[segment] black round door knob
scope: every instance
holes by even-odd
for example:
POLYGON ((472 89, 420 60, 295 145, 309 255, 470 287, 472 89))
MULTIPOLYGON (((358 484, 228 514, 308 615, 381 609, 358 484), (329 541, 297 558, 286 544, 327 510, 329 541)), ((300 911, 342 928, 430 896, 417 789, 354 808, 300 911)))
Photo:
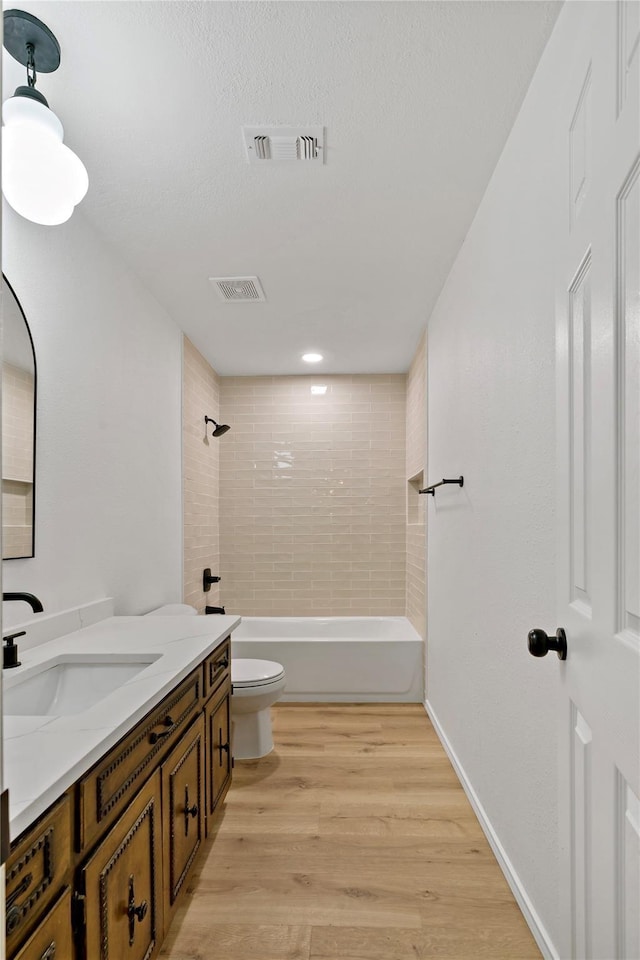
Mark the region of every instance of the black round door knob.
POLYGON ((567 644, 565 632, 563 628, 558 628, 555 637, 549 637, 545 631, 536 627, 530 631, 528 635, 528 646, 530 654, 535 657, 544 657, 551 650, 556 651, 557 655, 560 660, 566 660, 567 656, 567 644))

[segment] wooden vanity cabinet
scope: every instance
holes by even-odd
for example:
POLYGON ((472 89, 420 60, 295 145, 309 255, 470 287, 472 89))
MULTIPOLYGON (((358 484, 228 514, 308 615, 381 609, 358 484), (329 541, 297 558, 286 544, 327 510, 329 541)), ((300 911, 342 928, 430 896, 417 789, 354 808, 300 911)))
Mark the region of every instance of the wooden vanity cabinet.
POLYGON ((156 954, 164 934, 162 911, 162 891, 163 887, 161 778, 158 770, 150 779, 81 869, 79 885, 86 904, 85 933, 85 955, 88 960, 148 960, 156 954))
POLYGON ((216 651, 207 658, 204 663, 204 693, 205 699, 208 699, 213 691, 219 687, 225 678, 229 677, 231 654, 231 642, 229 637, 218 647, 216 651))
POLYGON ((48 911, 46 917, 15 956, 15 960, 69 960, 73 955, 73 947, 71 917, 71 890, 67 886, 57 901, 48 911))
POLYGON ((197 721, 182 738, 162 766, 162 791, 164 820, 163 831, 164 863, 164 898, 165 926, 168 927, 181 890, 205 837, 205 732, 203 715, 197 721))
POLYGON ((69 796, 65 795, 26 832, 14 842, 6 868, 6 935, 7 955, 11 956, 31 932, 71 878, 71 806, 69 796))
POLYGON ((122 812, 166 751, 167 747, 177 742, 181 734, 202 708, 203 671, 199 667, 171 693, 114 748, 79 781, 77 789, 76 847, 79 852, 87 849, 122 812))
POLYGON ((231 782, 233 760, 231 753, 230 733, 231 729, 230 718, 230 707, 231 687, 227 678, 214 692, 205 706, 207 761, 206 765, 207 777, 207 833, 209 835, 215 813, 222 802, 231 782))
POLYGON ((230 641, 229 637, 95 765, 13 845, 7 868, 7 957, 14 960, 154 960, 158 953, 194 863, 231 783, 230 710, 230 641))

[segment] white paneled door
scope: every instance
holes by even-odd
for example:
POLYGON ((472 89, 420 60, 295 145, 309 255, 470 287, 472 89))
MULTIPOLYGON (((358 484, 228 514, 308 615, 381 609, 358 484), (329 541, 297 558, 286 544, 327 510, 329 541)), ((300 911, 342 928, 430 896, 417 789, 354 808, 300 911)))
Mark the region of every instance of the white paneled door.
POLYGON ((562 169, 563 195, 558 217, 557 299, 559 574, 558 625, 567 631, 568 657, 558 668, 562 672, 561 739, 561 852, 565 866, 562 896, 565 935, 562 957, 640 960, 640 230, 640 1, 583 3, 580 34, 576 34, 570 84, 558 93, 557 163, 562 169))

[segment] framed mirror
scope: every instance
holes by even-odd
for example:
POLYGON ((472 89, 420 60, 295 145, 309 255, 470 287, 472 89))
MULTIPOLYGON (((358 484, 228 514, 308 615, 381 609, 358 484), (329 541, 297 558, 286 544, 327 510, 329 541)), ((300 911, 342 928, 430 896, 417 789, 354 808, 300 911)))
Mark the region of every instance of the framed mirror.
POLYGON ((21 306, 10 284, 3 275, 2 288, 2 559, 34 557, 35 469, 36 395, 37 382, 35 353, 29 327, 21 306))

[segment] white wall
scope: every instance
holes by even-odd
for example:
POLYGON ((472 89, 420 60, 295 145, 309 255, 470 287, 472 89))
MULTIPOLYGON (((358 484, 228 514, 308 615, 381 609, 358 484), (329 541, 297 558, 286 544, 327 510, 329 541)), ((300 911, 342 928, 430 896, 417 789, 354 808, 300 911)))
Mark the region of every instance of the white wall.
POLYGON ((533 660, 527 652, 527 631, 536 625, 555 632, 555 422, 553 217, 561 198, 552 144, 556 91, 566 84, 573 26, 584 6, 577 1, 564 7, 478 213, 435 308, 428 327, 429 479, 464 474, 465 488, 448 487, 429 503, 428 594, 428 701, 551 941, 560 941, 558 902, 557 735, 558 659, 533 660))
MULTIPOLYGON (((77 211, 67 224, 54 228, 39 227, 20 218, 5 204, 3 212, 3 269, 18 296, 30 324, 36 352, 38 382, 36 470, 36 558, 3 562, 3 590, 28 590, 38 595, 49 613, 112 595, 117 614, 141 613, 162 602, 181 599, 181 330, 77 211)), ((31 618, 31 610, 22 603, 3 604, 4 626, 31 618)))

